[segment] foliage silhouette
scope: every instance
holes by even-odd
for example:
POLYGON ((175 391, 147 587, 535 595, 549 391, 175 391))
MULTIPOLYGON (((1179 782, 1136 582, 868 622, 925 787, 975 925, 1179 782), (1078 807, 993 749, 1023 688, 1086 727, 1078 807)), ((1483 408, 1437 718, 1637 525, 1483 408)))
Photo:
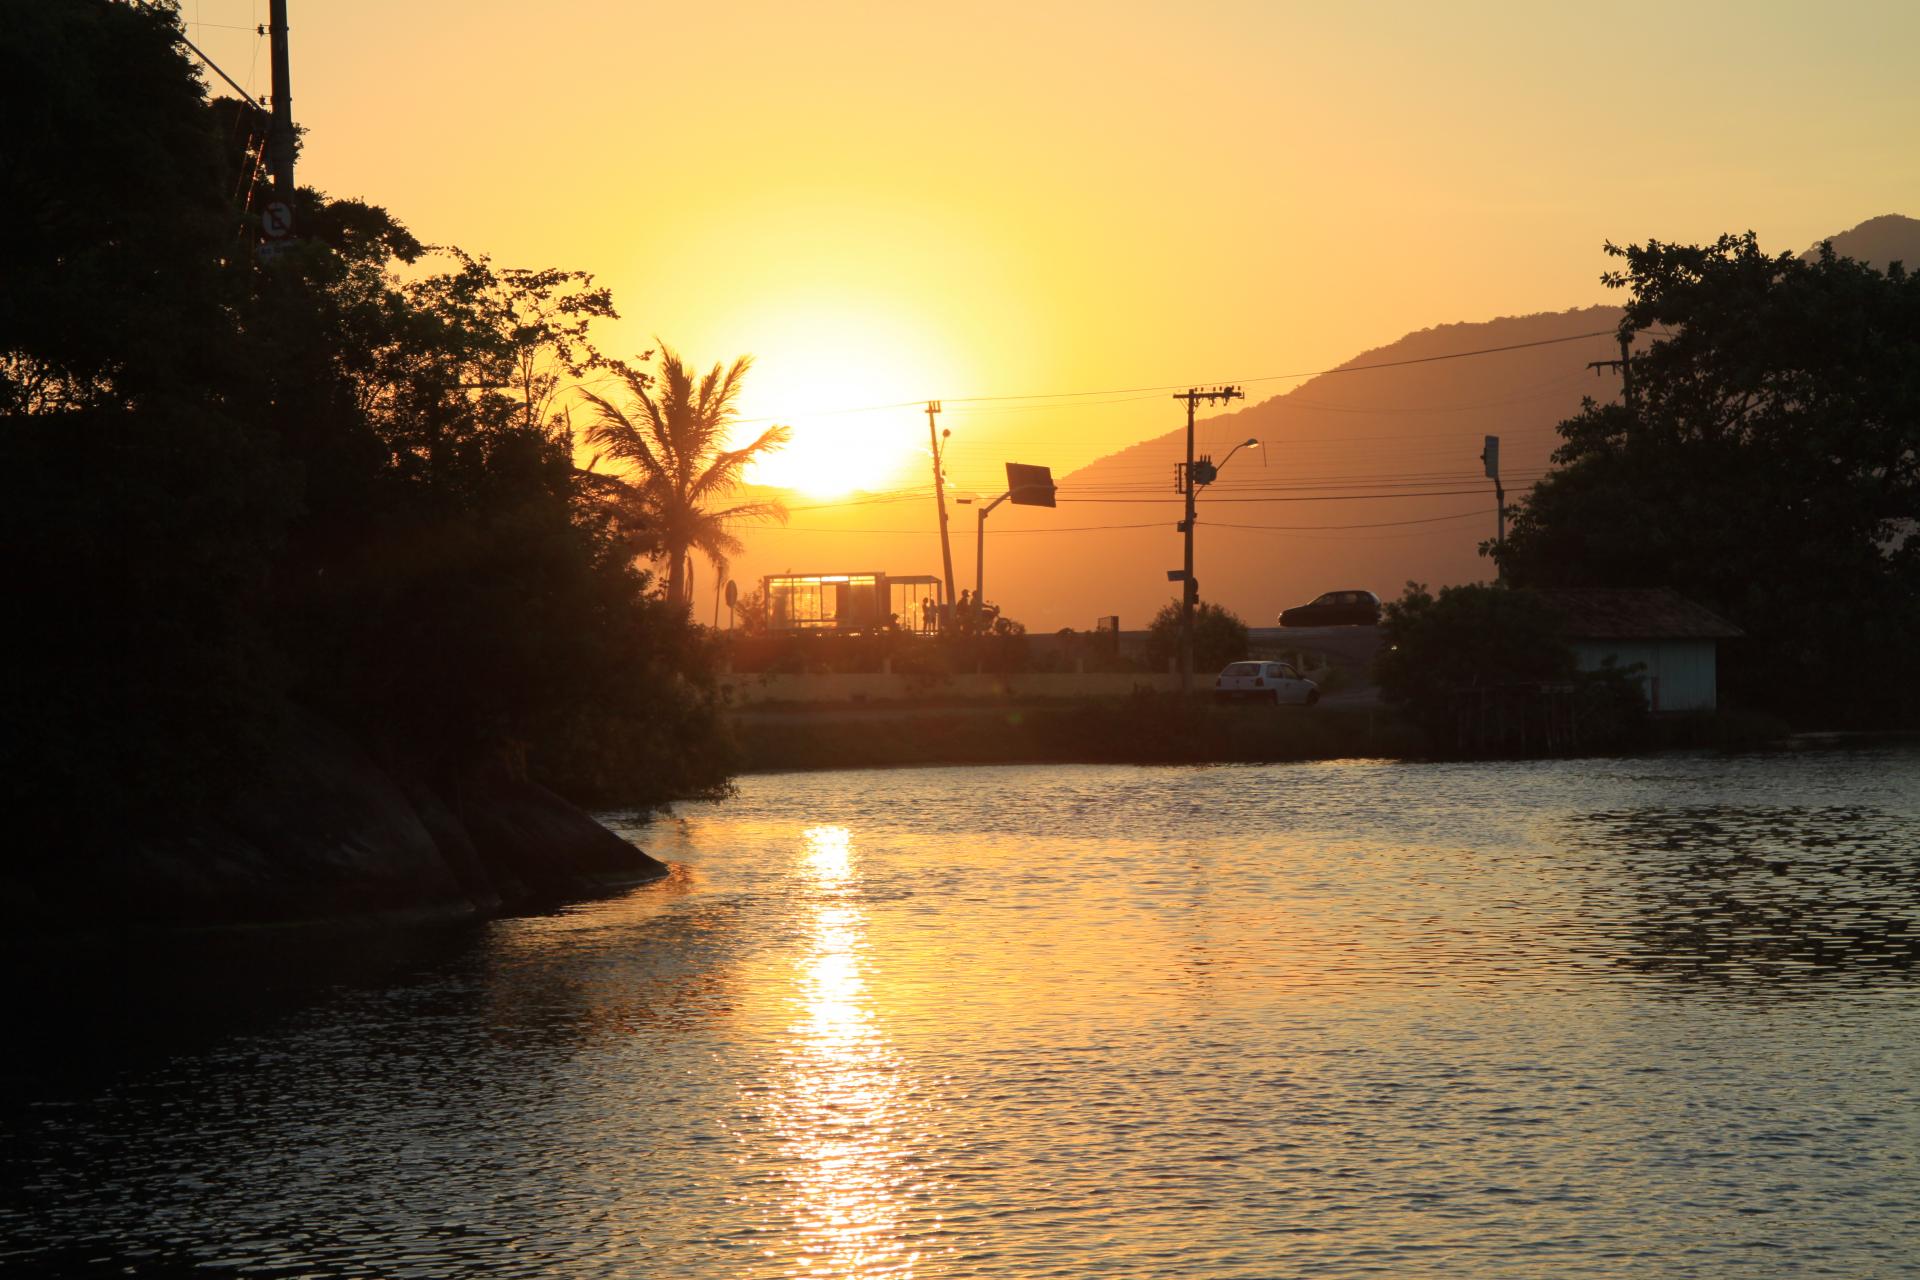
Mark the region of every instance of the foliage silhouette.
POLYGON ((739 357, 730 367, 717 364, 698 380, 674 351, 661 345, 658 380, 628 366, 617 370, 630 398, 625 408, 589 390, 581 393, 595 414, 583 433, 585 442, 627 473, 606 481, 609 503, 626 526, 650 528, 667 567, 666 598, 680 604, 691 603, 690 551, 706 554, 719 578, 724 576, 731 558, 745 548, 726 522, 787 518, 784 506, 776 501, 752 501, 715 507, 741 487, 746 465, 790 440, 790 429, 776 424, 739 449, 724 448, 750 357, 739 357))
MULTIPOLYGON (((1202 601, 1195 605, 1193 623, 1194 669, 1197 674, 1214 674, 1231 662, 1244 659, 1248 653, 1249 633, 1246 624, 1233 612, 1220 605, 1202 601)), ((1154 671, 1165 671, 1177 655, 1181 605, 1177 599, 1163 606, 1149 623, 1147 647, 1149 663, 1154 671)))
POLYGON ((1655 339, 1632 359, 1634 406, 1593 404, 1560 425, 1559 466, 1519 505, 1505 546, 1490 549, 1516 585, 1671 587, 1730 618, 1751 638, 1723 647, 1721 673, 1725 700, 1812 721, 1909 725, 1920 712, 1920 682, 1908 653, 1920 616, 1920 408, 1920 282, 1896 263, 1883 272, 1824 250, 1811 259, 1765 255, 1750 232, 1703 246, 1608 246, 1625 265, 1604 280, 1631 293, 1621 331, 1655 339))
POLYGON ((482 256, 424 245, 379 205, 297 192, 298 249, 270 265, 256 261, 245 197, 249 106, 207 98, 180 46, 177 13, 95 0, 54 5, 0 0, 0 48, 34 52, 8 61, 0 95, 10 126, 0 136, 0 521, 27 608, 7 634, 5 775, 26 827, 68 849, 110 847, 228 802, 287 714, 320 711, 400 773, 454 784, 505 763, 582 800, 644 804, 725 786, 730 746, 718 718, 710 642, 635 567, 632 541, 573 465, 569 386, 609 362, 593 346, 592 324, 615 314, 609 295, 582 272, 499 268, 482 256))
MULTIPOLYGON (((1635 744, 1644 727, 1645 702, 1638 665, 1622 669, 1610 661, 1595 671, 1579 672, 1559 614, 1542 596, 1502 585, 1470 584, 1442 588, 1437 595, 1411 581, 1400 599, 1384 605, 1375 674, 1384 700, 1400 709, 1424 733, 1431 748, 1446 754, 1457 741, 1460 717, 1484 706, 1487 697, 1514 713, 1516 726, 1545 713, 1552 698, 1559 695, 1570 709, 1561 750, 1621 749, 1635 744)), ((1547 746, 1547 739, 1520 736, 1499 745, 1531 751, 1547 746)))

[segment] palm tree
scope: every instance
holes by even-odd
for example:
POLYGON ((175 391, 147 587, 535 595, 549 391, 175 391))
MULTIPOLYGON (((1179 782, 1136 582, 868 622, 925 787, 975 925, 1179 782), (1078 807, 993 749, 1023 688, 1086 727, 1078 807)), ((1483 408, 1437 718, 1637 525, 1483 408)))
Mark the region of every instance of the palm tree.
POLYGON ((725 369, 718 363, 697 381, 677 353, 661 345, 658 379, 623 365, 618 370, 631 400, 625 410, 593 392, 582 390, 595 415, 583 436, 592 448, 628 473, 606 487, 628 523, 642 522, 650 530, 667 565, 667 598, 680 603, 691 603, 691 552, 702 551, 721 575, 744 546, 725 526, 728 521, 787 518, 784 506, 776 501, 747 502, 716 509, 711 504, 724 500, 742 485, 742 472, 750 461, 785 444, 792 434, 787 426, 772 426, 743 448, 723 448, 750 356, 742 356, 725 369))

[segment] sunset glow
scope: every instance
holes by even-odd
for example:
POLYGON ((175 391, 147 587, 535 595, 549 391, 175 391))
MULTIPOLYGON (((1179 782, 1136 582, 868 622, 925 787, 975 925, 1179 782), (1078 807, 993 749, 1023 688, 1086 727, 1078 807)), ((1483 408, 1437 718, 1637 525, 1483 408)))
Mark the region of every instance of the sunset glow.
MULTIPOLYGON (((1909 136, 1916 94, 1901 51, 1920 36, 1912 6, 1754 4, 1732 25, 1710 7, 1681 8, 1628 59, 1580 11, 1501 3, 1463 15, 1406 2, 1366 11, 1243 4, 882 10, 838 1, 799 12, 761 5, 650 11, 594 0, 552 4, 531 21, 507 5, 469 6, 451 59, 443 6, 294 1, 294 112, 306 133, 303 179, 334 194, 375 196, 426 240, 475 247, 505 264, 583 268, 613 290, 621 315, 598 335, 606 351, 628 358, 666 341, 697 366, 753 355, 734 442, 781 422, 794 438, 747 473, 810 518, 756 527, 728 572, 744 583, 788 569, 926 572, 940 561, 933 504, 822 508, 931 482, 924 402, 944 400, 952 487, 992 497, 1010 460, 1071 472, 1184 424, 1160 388, 1245 378, 1248 408, 1300 385, 1273 375, 1330 368, 1423 329, 1606 304, 1601 246, 1653 237, 1682 244, 1753 226, 1771 249, 1796 251, 1880 213, 1920 209, 1909 136), (1603 178, 1594 140, 1615 136, 1626 101, 1659 104, 1625 171, 1603 178), (531 84, 564 66, 564 94, 475 93, 472 84, 531 84), (1783 183, 1781 156, 1819 153, 1820 168, 1783 183), (391 85, 403 84, 412 130, 395 130, 391 85)), ((1157 458, 1130 473, 1136 490, 1074 496, 1077 518, 995 514, 997 594, 1015 617, 1045 630, 1158 607, 1176 513, 1122 502, 1167 494, 1171 461, 1157 458), (1116 524, 1165 530, 1127 581, 1092 585, 1101 533, 1116 524)), ((1544 468, 1552 425, 1591 390, 1598 349, 1566 351, 1563 394, 1510 424, 1469 423, 1472 405, 1510 401, 1533 367, 1446 398, 1427 389, 1365 424, 1343 403, 1298 446, 1276 438, 1258 465, 1304 485, 1368 471, 1472 477, 1479 431, 1507 430, 1510 456, 1544 468), (1339 447, 1329 436, 1382 439, 1391 431, 1425 432, 1417 448, 1339 447)), ((1464 506, 1381 502, 1351 509, 1245 506, 1236 562, 1297 565, 1325 559, 1329 524, 1364 525, 1418 555, 1364 566, 1372 587, 1474 577, 1479 526, 1395 527, 1396 519, 1462 517, 1464 506)), ((255 0, 194 0, 182 10, 189 33, 253 92, 265 90, 255 0)), ((1296 579, 1212 574, 1210 588, 1243 614, 1266 616, 1327 585, 1302 567, 1296 579)))
POLYGON ((924 388, 954 379, 954 360, 940 356, 938 341, 908 312, 877 307, 838 306, 802 298, 770 303, 766 314, 747 317, 742 326, 759 353, 743 399, 743 421, 734 434, 737 442, 750 439, 772 421, 793 427, 793 441, 755 465, 747 477, 753 483, 786 487, 807 498, 826 498, 924 480, 927 466, 927 441, 917 400, 926 398, 924 388))

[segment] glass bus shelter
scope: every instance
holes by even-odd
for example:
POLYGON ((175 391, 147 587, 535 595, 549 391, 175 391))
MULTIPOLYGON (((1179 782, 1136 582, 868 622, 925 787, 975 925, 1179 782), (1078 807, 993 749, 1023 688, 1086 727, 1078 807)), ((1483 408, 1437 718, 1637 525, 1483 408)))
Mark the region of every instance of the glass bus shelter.
POLYGON ((769 575, 761 585, 769 606, 769 626, 772 631, 856 632, 893 629, 917 632, 933 632, 946 612, 941 578, 929 575, 889 575, 883 572, 853 572, 845 573, 769 575))

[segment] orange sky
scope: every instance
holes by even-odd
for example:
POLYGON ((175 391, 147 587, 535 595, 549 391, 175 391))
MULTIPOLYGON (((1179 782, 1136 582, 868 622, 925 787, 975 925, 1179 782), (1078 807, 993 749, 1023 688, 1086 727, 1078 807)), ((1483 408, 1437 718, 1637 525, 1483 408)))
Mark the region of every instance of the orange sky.
MULTIPOLYGON (((1920 5, 1680 4, 1654 11, 1515 4, 808 4, 644 5, 623 0, 291 1, 294 114, 309 132, 301 181, 386 205, 425 238, 488 253, 503 264, 586 268, 612 287, 625 320, 602 338, 617 353, 645 348, 659 335, 697 363, 754 353, 745 412, 794 423, 797 440, 770 479, 879 488, 925 481, 926 418, 914 409, 831 415, 826 410, 938 397, 947 400, 956 481, 996 491, 1001 460, 1048 462, 1060 473, 1181 422, 1166 397, 1093 396, 1090 406, 966 407, 961 397, 1155 386, 1325 368, 1417 327, 1601 302, 1602 240, 1695 240, 1751 226, 1772 249, 1795 249, 1882 212, 1920 213, 1920 78, 1911 75, 1920 5)), ((190 35, 235 77, 266 92, 265 0, 182 0, 190 35)))

